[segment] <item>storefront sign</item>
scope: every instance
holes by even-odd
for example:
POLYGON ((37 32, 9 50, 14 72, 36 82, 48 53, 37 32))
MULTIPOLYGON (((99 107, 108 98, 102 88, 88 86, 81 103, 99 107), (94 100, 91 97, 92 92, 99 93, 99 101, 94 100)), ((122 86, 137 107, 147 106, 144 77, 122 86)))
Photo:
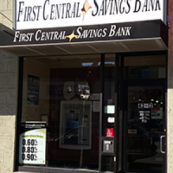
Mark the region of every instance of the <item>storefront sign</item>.
POLYGON ((144 109, 148 109, 153 108, 153 103, 138 103, 138 107, 140 110, 140 108, 144 109))
POLYGON ((106 137, 113 137, 113 128, 107 128, 106 131, 106 137))
POLYGON ((128 129, 128 134, 137 134, 137 129, 128 129))
POLYGON ((127 39, 131 37, 132 24, 123 25, 113 24, 112 25, 92 26, 93 27, 80 26, 76 28, 70 29, 72 28, 62 28, 60 29, 56 28, 49 30, 44 30, 40 29, 36 30, 20 31, 15 31, 13 42, 14 44, 17 43, 29 43, 50 42, 64 42, 79 41, 85 41, 92 40, 90 41, 99 40, 115 39, 122 38, 127 39))
POLYGON ((123 23, 117 23, 98 25, 88 26, 66 27, 46 29, 21 30, 19 31, 11 31, 10 34, 4 34, 4 32, 0 32, 0 37, 3 37, 0 41, 0 46, 17 46, 21 45, 22 46, 29 45, 33 46, 34 45, 59 45, 73 43, 83 43, 104 42, 119 41, 123 40, 148 39, 153 39, 162 37, 161 33, 166 32, 166 27, 159 19, 154 21, 133 22, 123 23), (6 41, 5 43, 4 38, 6 41))
POLYGON ((162 119, 163 115, 163 107, 155 107, 151 109, 151 119, 162 119))
POLYGON ((115 117, 108 117, 107 122, 110 123, 115 123, 115 117))
POLYGON ((39 81, 40 81, 39 77, 34 76, 30 75, 28 75, 28 83, 27 98, 27 104, 32 105, 38 105, 39 103, 39 81))
POLYGON ((142 123, 147 123, 148 121, 149 119, 150 121, 150 117, 151 111, 149 110, 140 110, 139 113, 139 119, 141 122, 142 123))
POLYGON ((30 123, 22 123, 21 125, 21 129, 22 133, 20 135, 19 154, 19 163, 22 164, 34 164, 39 165, 37 164, 43 165, 47 162, 45 161, 46 141, 46 123, 36 123, 32 122, 30 123))
POLYGON ((115 106, 113 105, 109 105, 105 106, 105 113, 110 114, 114 114, 115 112, 115 106))
POLYGON ((118 23, 140 21, 155 20, 159 19, 166 22, 165 18, 166 14, 166 0, 58 0, 60 1, 54 0, 38 0, 34 1, 28 0, 14 0, 15 4, 14 17, 14 28, 18 30, 27 29, 39 29, 43 28, 64 27, 74 26, 91 25, 103 24, 114 23, 114 22, 118 23))

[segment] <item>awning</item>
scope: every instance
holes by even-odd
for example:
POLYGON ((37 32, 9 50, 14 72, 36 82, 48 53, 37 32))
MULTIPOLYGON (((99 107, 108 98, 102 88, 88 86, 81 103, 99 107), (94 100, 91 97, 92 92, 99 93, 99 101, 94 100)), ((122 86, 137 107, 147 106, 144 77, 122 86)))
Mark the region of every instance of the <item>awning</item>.
POLYGON ((42 29, 28 30, 23 30, 17 31, 11 30, 1 24, 0 27, 0 49, 4 50, 17 55, 18 56, 42 56, 63 55, 84 54, 107 53, 133 52, 148 51, 160 51, 167 50, 167 36, 168 30, 166 25, 160 20, 156 20, 152 21, 148 21, 136 22, 112 24, 103 25, 85 26, 61 28, 42 29))

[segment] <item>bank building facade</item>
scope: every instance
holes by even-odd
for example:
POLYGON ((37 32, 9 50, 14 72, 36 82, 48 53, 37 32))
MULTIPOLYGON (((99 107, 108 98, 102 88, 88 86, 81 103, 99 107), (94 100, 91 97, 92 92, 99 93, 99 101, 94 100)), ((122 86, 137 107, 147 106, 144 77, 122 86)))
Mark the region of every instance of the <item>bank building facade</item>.
POLYGON ((39 0, 35 1, 23 0, 3 0, 0 9, 0 173, 35 173, 39 172, 50 173, 76 172, 83 173, 99 173, 103 172, 122 173, 172 173, 173 161, 173 71, 173 3, 169 0, 57 0, 39 0))

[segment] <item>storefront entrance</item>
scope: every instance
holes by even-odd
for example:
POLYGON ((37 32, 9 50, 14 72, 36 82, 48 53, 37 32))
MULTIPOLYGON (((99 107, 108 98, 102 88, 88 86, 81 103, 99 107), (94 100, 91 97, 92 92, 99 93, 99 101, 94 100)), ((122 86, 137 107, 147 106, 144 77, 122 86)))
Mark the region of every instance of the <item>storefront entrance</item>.
MULTIPOLYGON (((75 169, 86 171, 102 172, 106 171, 117 172, 135 172, 164 173, 165 169, 165 155, 166 149, 165 145, 166 131, 166 116, 165 112, 166 102, 166 52, 153 52, 155 53, 118 54, 101 54, 85 55, 38 57, 27 57, 22 60, 23 76, 22 82, 23 92, 22 101, 20 123, 28 126, 32 124, 32 127, 38 125, 33 123, 46 123, 45 148, 37 146, 37 150, 45 155, 44 165, 38 167, 31 152, 28 148, 28 141, 34 139, 25 139, 26 134, 20 141, 19 150, 19 171, 34 171, 38 172, 45 171, 49 172, 56 168, 71 171, 75 169)), ((38 162, 43 158, 37 153, 38 162)), ((31 133, 32 129, 26 133, 31 133)), ((35 134, 29 136, 36 136, 36 131, 35 134)))
POLYGON ((123 168, 124 172, 143 172, 160 173, 164 172, 165 143, 165 134, 166 130, 165 125, 165 81, 160 79, 147 80, 128 80, 124 81, 124 92, 123 129, 123 161, 124 165, 123 168))
POLYGON ((117 123, 115 123, 115 128, 117 136, 114 140, 117 145, 116 148, 117 167, 115 172, 139 172, 164 173, 166 169, 165 170, 166 136, 166 116, 165 112, 166 102, 166 58, 161 55, 157 55, 153 56, 120 56, 118 64, 119 64, 118 71, 119 71, 118 78, 117 82, 119 86, 117 86, 117 110, 117 123))
POLYGON ((115 67, 113 68, 110 64, 109 58, 105 55, 104 86, 103 90, 104 92, 103 105, 107 111, 104 110, 102 124, 103 128, 102 135, 103 133, 102 142, 103 147, 102 160, 102 169, 117 172, 149 172, 153 173, 155 172, 160 173, 165 172, 166 134, 166 116, 165 112, 166 102, 166 56, 161 54, 151 55, 144 55, 136 54, 132 55, 128 54, 129 55, 116 55, 115 60, 115 67), (109 154, 110 151, 105 152, 105 146, 109 147, 111 151, 111 144, 112 138, 114 142, 114 155, 109 154), (114 137, 109 136, 107 133, 107 129, 113 129, 114 137), (115 120, 114 124, 109 121, 115 115, 115 120), (115 112, 111 112, 111 106, 115 106, 115 112), (109 141, 110 145, 108 145, 109 141))

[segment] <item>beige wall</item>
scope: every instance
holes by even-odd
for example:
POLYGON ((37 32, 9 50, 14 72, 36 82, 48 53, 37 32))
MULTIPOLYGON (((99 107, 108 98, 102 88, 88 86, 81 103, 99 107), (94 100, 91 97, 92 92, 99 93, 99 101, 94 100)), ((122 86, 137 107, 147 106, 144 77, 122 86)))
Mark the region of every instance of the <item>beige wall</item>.
POLYGON ((13 172, 14 162, 14 157, 15 149, 14 151, 15 137, 16 122, 17 106, 17 91, 18 85, 17 87, 18 75, 18 59, 16 56, 0 51, 0 173, 9 173, 13 172))
MULTIPOLYGON (((18 57, 15 56, 11 54, 1 51, 0 52, 0 173, 13 173, 14 169, 15 146, 15 138, 16 126, 17 104, 17 100, 18 78, 18 57)), ((0 22, 10 28, 12 28, 12 8, 13 0, 1 0, 0 3, 0 22)))
POLYGON ((173 172, 173 7, 173 1, 171 0, 169 0, 168 3, 168 15, 169 15, 171 20, 169 22, 168 39, 168 48, 169 46, 168 53, 168 80, 167 105, 168 103, 167 110, 167 173, 169 173, 173 172))
POLYGON ((0 0, 0 23, 1 23, 8 27, 12 29, 13 24, 12 23, 12 17, 13 13, 12 8, 13 4, 13 0, 0 0))

